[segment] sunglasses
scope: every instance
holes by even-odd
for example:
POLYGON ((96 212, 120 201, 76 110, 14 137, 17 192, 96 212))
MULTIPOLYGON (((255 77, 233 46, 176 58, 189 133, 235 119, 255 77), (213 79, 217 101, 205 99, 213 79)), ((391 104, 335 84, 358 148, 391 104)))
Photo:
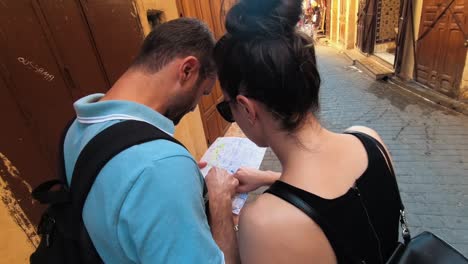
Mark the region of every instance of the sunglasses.
POLYGON ((226 121, 230 123, 234 123, 235 122, 229 103, 230 105, 231 101, 224 101, 220 103, 216 105, 216 107, 219 113, 226 121))

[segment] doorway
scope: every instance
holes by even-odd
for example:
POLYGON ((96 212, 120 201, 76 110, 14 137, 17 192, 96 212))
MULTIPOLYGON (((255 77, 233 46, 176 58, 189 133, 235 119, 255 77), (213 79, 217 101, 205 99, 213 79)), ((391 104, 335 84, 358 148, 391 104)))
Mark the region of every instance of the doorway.
POLYGON ((400 0, 378 0, 377 3, 376 26, 375 42, 374 51, 374 55, 380 58, 393 66, 395 60, 396 44, 396 39, 398 32, 399 20, 400 14, 400 0))

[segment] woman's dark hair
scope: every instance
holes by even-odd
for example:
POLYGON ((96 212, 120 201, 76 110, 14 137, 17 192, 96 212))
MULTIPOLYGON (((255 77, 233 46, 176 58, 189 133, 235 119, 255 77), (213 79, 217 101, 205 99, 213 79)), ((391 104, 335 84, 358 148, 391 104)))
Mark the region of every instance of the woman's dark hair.
POLYGON ((228 13, 226 19, 227 34, 222 37, 216 45, 214 53, 220 82, 223 90, 233 99, 240 94, 264 103, 269 109, 282 123, 283 128, 291 132, 297 129, 303 122, 308 113, 317 111, 319 107, 319 89, 321 81, 317 68, 314 47, 311 39, 306 36, 296 32, 296 26, 302 11, 301 6, 302 0, 240 0, 228 13))

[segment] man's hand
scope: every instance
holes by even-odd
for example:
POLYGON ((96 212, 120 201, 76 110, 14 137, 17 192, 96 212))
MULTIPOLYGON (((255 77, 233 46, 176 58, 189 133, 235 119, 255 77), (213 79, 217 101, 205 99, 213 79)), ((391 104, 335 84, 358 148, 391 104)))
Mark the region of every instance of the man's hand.
POLYGON ((217 167, 213 167, 208 173, 205 179, 208 190, 209 201, 221 199, 226 199, 231 200, 236 193, 236 189, 240 182, 226 171, 217 167))
POLYGON ((240 259, 237 244, 237 239, 234 228, 235 224, 232 214, 232 199, 236 192, 236 189, 239 183, 238 180, 231 175, 226 171, 219 168, 213 167, 208 173, 205 180, 208 190, 211 229, 214 239, 224 254, 226 264, 235 264, 240 263, 240 259))
POLYGON ((277 180, 279 179, 281 174, 276 172, 268 171, 263 171, 255 169, 249 168, 241 168, 232 176, 238 179, 239 183, 237 190, 238 193, 245 193, 253 191, 260 187, 273 184, 277 180))

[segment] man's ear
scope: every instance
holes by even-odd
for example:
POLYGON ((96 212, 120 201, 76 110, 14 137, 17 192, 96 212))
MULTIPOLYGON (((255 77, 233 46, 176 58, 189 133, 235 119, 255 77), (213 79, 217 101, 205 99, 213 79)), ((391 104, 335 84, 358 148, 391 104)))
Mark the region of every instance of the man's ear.
POLYGON ((179 69, 179 77, 182 82, 186 82, 192 80, 197 80, 199 75, 200 66, 200 62, 199 61, 196 57, 192 56, 187 56, 189 57, 184 58, 181 63, 179 69))
POLYGON ((250 124, 253 125, 257 119, 258 115, 257 114, 257 104, 251 99, 242 95, 238 95, 236 98, 237 103, 240 108, 239 111, 243 112, 243 113, 247 118, 250 124))

